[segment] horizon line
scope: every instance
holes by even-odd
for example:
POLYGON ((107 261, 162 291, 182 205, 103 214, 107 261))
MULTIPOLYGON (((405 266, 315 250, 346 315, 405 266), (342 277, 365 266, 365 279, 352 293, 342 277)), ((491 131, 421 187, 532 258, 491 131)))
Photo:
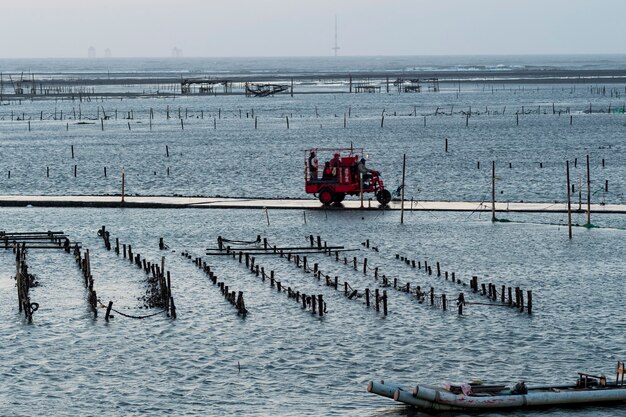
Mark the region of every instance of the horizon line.
POLYGON ((331 59, 354 58, 368 58, 421 57, 534 57, 539 56, 544 57, 555 56, 626 56, 626 52, 606 52, 602 53, 580 52, 574 53, 560 52, 558 53, 519 53, 515 54, 493 53, 461 54, 454 53, 450 54, 382 54, 362 55, 358 54, 352 55, 286 55, 217 55, 213 56, 197 55, 176 57, 168 56, 112 56, 108 57, 100 56, 93 57, 83 56, 48 56, 0 57, 0 60, 39 59, 69 59, 92 60, 137 59, 165 59, 174 60, 197 59, 253 59, 292 58, 327 58, 331 59))

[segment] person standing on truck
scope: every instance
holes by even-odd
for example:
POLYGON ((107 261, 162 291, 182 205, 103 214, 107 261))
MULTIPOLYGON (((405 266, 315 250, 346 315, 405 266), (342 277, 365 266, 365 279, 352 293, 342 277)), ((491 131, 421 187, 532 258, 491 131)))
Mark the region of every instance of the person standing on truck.
POLYGON ((316 180, 318 176, 318 165, 316 157, 316 152, 311 150, 308 161, 308 165, 310 177, 311 180, 316 180))
POLYGON ((357 169, 358 173, 362 175, 362 179, 364 183, 368 182, 372 178, 372 174, 370 173, 377 172, 369 169, 365 166, 366 162, 365 158, 361 158, 357 165, 357 169))
POLYGON ((333 168, 331 168, 330 163, 328 160, 326 163, 325 161, 325 166, 323 172, 322 179, 325 180, 329 180, 333 178, 333 172, 332 174, 333 168))
POLYGON ((336 153, 332 159, 330 161, 330 166, 332 170, 332 175, 337 177, 339 166, 340 168, 341 162, 340 154, 336 153))

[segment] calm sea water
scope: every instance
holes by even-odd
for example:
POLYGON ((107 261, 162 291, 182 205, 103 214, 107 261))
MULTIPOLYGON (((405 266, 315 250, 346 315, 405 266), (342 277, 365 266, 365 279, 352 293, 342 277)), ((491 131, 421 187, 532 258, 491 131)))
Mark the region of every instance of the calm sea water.
MULTIPOLYGON (((6 102, 0 108, 0 173, 5 179, 0 187, 0 194, 108 194, 121 192, 121 170, 125 169, 128 193, 140 195, 192 195, 295 198, 305 197, 302 184, 303 150, 312 147, 363 147, 370 158, 370 166, 380 170, 388 188, 395 191, 401 183, 402 154, 407 154, 407 196, 416 200, 482 200, 491 194, 491 161, 495 161, 499 201, 564 201, 566 197, 565 163, 570 159, 575 201, 582 186, 586 189, 585 158, 590 156, 592 202, 625 202, 623 135, 626 131, 624 85, 595 83, 549 84, 508 84, 494 83, 443 84, 440 92, 372 94, 285 94, 265 98, 237 96, 194 96, 153 99, 58 100, 6 102)), ((601 61, 543 57, 528 61, 526 65, 555 65, 587 67, 618 65, 618 58, 604 57, 601 61)), ((221 67, 234 62, 239 72, 244 66, 276 71, 284 70, 268 61, 221 60, 221 67)), ((95 62, 84 60, 67 62, 68 71, 94 71, 95 62)), ((513 65, 523 58, 478 59, 472 65, 503 62, 513 65)), ((160 65, 173 71, 187 61, 164 60, 160 65)), ((55 61, 34 61, 32 67, 53 69, 55 61)), ((353 58, 351 66, 367 69, 370 60, 353 58)), ((385 68, 393 68, 410 58, 392 58, 385 68)), ((152 60, 135 63, 142 71, 152 60)), ((326 60, 319 60, 316 71, 323 71, 326 60)), ((112 61, 122 69, 132 62, 112 61)), ((210 68, 210 60, 197 62, 210 68)), ((299 64, 317 61, 300 59, 299 64)), ((450 66, 451 59, 438 65, 450 66)))
POLYGON ((107 75, 126 74, 191 73, 244 75, 249 74, 285 74, 289 75, 306 74, 391 72, 428 70, 445 71, 470 70, 497 70, 506 71, 530 69, 548 70, 559 69, 578 70, 585 69, 608 70, 622 70, 626 62, 626 55, 582 55, 472 56, 393 56, 349 57, 281 57, 233 58, 142 58, 54 59, 0 59, 0 65, 4 73, 29 73, 53 75, 109 74, 107 75))
MULTIPOLYGON (((152 262, 166 256, 179 316, 174 322, 161 315, 141 321, 117 316, 110 323, 90 315, 79 269, 67 253, 30 250, 27 263, 42 285, 31 290, 31 299, 41 305, 29 326, 18 312, 14 285, 15 261, 11 251, 0 251, 0 348, 1 355, 0 414, 7 415, 226 415, 415 415, 411 410, 364 391, 369 379, 383 379, 405 384, 455 382, 478 378, 488 383, 571 383, 579 370, 613 375, 615 362, 624 359, 626 321, 622 310, 626 218, 616 215, 594 215, 598 229, 576 228, 568 241, 564 215, 507 215, 510 223, 491 223, 487 217, 468 213, 405 213, 405 225, 399 224, 399 213, 279 210, 266 213, 260 210, 176 210, 0 208, 1 230, 62 230, 90 250, 95 287, 101 300, 128 314, 146 314, 139 299, 145 292, 144 273, 106 250, 95 232, 102 226, 152 262), (386 318, 320 283, 285 260, 271 256, 256 260, 285 284, 307 293, 324 294, 329 313, 320 319, 258 279, 232 259, 203 257, 206 248, 215 247, 217 235, 250 241, 260 234, 282 247, 306 245, 309 233, 359 251, 351 253, 392 277, 455 298, 461 290, 471 302, 485 302, 466 288, 412 269, 395 259, 395 254, 437 263, 466 282, 475 274, 481 281, 533 290, 534 315, 520 314, 505 307, 468 305, 464 316, 442 311, 389 288, 389 314, 386 318), (243 290, 249 314, 244 320, 180 251, 206 258, 219 278, 235 290, 243 290), (168 251, 158 251, 159 236, 171 247, 168 251), (361 245, 367 238, 379 251, 367 250, 361 245)), ((606 94, 598 93, 599 84, 467 84, 445 87, 440 93, 402 94, 311 94, 257 98, 213 96, 139 100, 5 102, 0 106, 1 194, 119 194, 123 167, 130 194, 302 197, 303 150, 308 147, 363 146, 392 191, 400 184, 402 155, 407 153, 408 198, 481 201, 490 197, 491 161, 495 159, 499 201, 565 201, 565 161, 570 159, 575 199, 586 180, 583 161, 590 154, 593 202, 624 202, 624 114, 607 112, 624 104, 624 85, 606 83, 606 94), (101 126, 97 116, 103 112, 112 117, 101 126), (150 131, 149 108, 156 114, 150 131)), ((621 57, 446 58, 353 59, 349 66, 373 70, 424 65, 508 65, 616 68, 621 57)), ((295 60, 215 60, 231 71, 309 71, 315 61, 316 71, 336 70, 325 59, 295 60)), ((379 285, 372 277, 322 255, 310 255, 309 262, 361 290, 379 285)), ((182 71, 190 61, 202 72, 213 60, 116 61, 116 71, 182 71)), ((27 68, 37 72, 66 73, 102 71, 102 62, 80 61, 31 61, 27 68)), ((625 406, 537 411, 544 416, 617 416, 626 412, 625 406)), ((25 63, 3 60, 0 65, 8 71, 19 71, 25 63)))

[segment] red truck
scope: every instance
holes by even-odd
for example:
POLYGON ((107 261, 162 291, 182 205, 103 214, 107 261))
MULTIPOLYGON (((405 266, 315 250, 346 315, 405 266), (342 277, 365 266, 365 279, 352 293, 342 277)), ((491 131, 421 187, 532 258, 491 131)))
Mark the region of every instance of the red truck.
POLYGON ((365 165, 366 161, 364 152, 362 148, 312 148, 305 151, 304 164, 305 189, 306 193, 317 195, 322 205, 329 205, 333 203, 341 203, 347 195, 359 195, 363 193, 374 193, 377 200, 383 207, 391 201, 391 193, 385 187, 378 171, 369 169, 365 165))

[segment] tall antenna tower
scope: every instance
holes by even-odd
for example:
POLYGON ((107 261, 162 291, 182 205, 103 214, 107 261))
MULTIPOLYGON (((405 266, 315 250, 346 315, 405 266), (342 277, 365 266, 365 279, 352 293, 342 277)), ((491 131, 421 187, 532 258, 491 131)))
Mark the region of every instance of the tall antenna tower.
POLYGON ((338 50, 341 48, 338 46, 337 29, 337 17, 335 14, 335 23, 334 42, 334 46, 332 49, 334 50, 334 54, 335 58, 338 54, 338 50))

